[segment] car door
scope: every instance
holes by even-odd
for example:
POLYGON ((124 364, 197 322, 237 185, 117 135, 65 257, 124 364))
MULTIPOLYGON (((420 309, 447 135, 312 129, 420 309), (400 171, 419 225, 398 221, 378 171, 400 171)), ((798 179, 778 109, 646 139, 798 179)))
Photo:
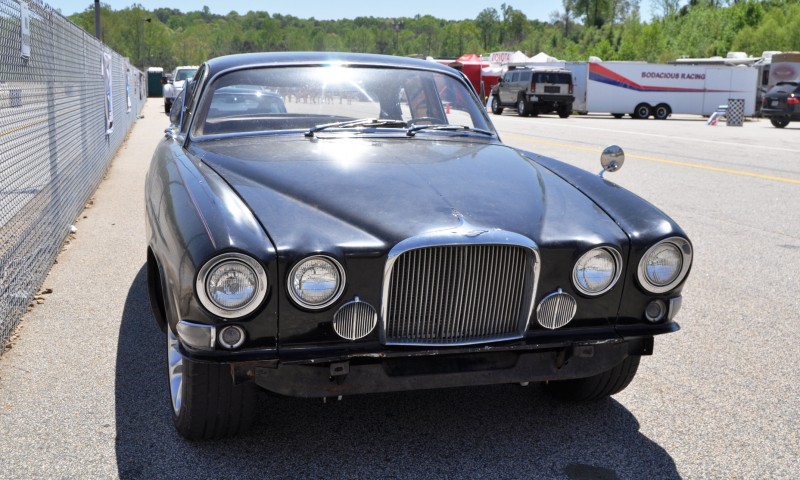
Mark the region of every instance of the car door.
POLYGON ((500 101, 503 103, 509 103, 515 101, 511 96, 511 90, 513 87, 513 76, 515 72, 509 71, 504 74, 504 75, 499 86, 498 93, 499 91, 500 101))

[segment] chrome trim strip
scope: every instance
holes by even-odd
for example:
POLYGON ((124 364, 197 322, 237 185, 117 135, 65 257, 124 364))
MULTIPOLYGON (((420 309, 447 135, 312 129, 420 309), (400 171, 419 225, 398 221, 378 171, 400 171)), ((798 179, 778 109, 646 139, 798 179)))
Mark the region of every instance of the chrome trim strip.
POLYGON ((682 305, 682 296, 677 296, 669 299, 667 318, 668 321, 672 321, 677 314, 680 310, 682 305))

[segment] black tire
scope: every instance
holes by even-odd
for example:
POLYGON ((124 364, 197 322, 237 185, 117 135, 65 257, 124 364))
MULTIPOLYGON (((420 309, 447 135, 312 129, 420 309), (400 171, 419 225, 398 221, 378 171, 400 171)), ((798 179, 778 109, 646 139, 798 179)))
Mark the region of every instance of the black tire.
POLYGON ((652 107, 648 104, 643 103, 638 105, 637 105, 634 111, 631 115, 633 118, 640 119, 648 119, 652 112, 652 107))
POLYGON ((641 356, 629 356, 617 366, 603 373, 590 377, 578 379, 555 381, 550 382, 544 385, 545 391, 558 399, 572 401, 590 401, 602 399, 620 392, 628 386, 636 374, 641 356))
POLYGON ((494 94, 492 97, 491 103, 491 107, 492 113, 496 115, 500 115, 502 114, 504 109, 500 104, 498 97, 494 94))
POLYGON ((534 104, 529 104, 529 112, 530 116, 535 117, 537 117, 540 113, 538 104, 532 103, 534 104))
MULTIPOLYGON (((168 360, 168 376, 172 401, 172 416, 175 427, 180 435, 190 440, 207 440, 234 436, 245 431, 251 426, 255 413, 257 398, 257 387, 251 382, 235 385, 228 364, 206 363, 196 362, 181 356, 181 380, 179 389, 180 401, 177 407, 172 382, 173 376, 169 374, 173 366, 173 360, 168 360)), ((175 338, 170 329, 168 335, 168 353, 173 349, 169 341, 175 338)), ((173 354, 179 354, 176 350, 173 354)))
POLYGON ((772 117, 771 116, 770 121, 774 127, 779 128, 783 128, 787 126, 790 122, 790 118, 788 117, 772 117))
POLYGON ((169 114, 171 110, 172 102, 166 101, 165 99, 165 113, 168 114, 169 114))
POLYGON ((517 112, 520 117, 526 117, 530 116, 530 110, 529 103, 523 98, 525 97, 520 97, 517 102, 517 112))
POLYGON ((567 118, 571 115, 572 111, 571 108, 565 105, 558 108, 557 113, 558 111, 558 116, 561 118, 567 118))
POLYGON ((660 120, 664 120, 668 118, 671 114, 671 108, 666 104, 658 104, 653 110, 654 118, 660 120))
POLYGON ((624 117, 624 114, 620 113, 613 113, 612 116, 616 119, 620 119, 624 117))

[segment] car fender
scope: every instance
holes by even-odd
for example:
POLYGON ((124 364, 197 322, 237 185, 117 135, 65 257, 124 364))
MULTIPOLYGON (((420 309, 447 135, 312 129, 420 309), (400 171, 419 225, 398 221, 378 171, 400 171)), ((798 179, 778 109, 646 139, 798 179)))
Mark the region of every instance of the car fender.
POLYGON ((166 98, 174 99, 175 95, 175 88, 173 84, 169 83, 168 83, 163 86, 163 96, 166 100, 166 98))
MULTIPOLYGON (((618 329, 628 324, 636 324, 639 320, 637 316, 644 304, 651 299, 652 295, 642 289, 636 280, 635 270, 648 248, 658 241, 673 237, 680 237, 685 239, 691 244, 688 236, 677 223, 655 206, 632 192, 599 176, 560 161, 530 152, 522 151, 527 158, 538 163, 560 177, 589 198, 613 220, 628 236, 630 243, 629 253, 624 262, 626 266, 627 274, 623 274, 626 301, 620 305, 618 329)), ((651 328, 671 331, 678 328, 676 323, 668 322, 651 328)), ((686 282, 685 280, 669 293, 673 298, 679 296, 686 282)))
MULTIPOLYGON (((158 147, 147 175, 146 185, 147 225, 148 244, 163 273, 167 319, 171 326, 183 318, 198 321, 219 321, 203 307, 195 293, 197 273, 204 263, 222 253, 234 251, 248 254, 261 262, 267 272, 270 290, 278 287, 276 251, 265 230, 235 191, 210 168, 195 157, 185 152, 178 142, 167 137, 158 147)), ((269 295, 263 307, 252 315, 272 318, 270 331, 277 332, 277 302, 270 302, 269 295)))

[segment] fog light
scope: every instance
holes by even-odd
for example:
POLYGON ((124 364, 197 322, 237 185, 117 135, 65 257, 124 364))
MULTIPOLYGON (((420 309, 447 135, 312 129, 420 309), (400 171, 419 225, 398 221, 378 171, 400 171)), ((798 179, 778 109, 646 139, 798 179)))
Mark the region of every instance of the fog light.
POLYGON ((234 349, 239 347, 244 343, 245 337, 243 329, 237 326, 226 326, 219 332, 219 342, 225 349, 234 349))
POLYGON ((648 321, 655 323, 661 321, 664 317, 666 313, 666 307, 665 303, 661 300, 655 300, 650 302, 647 306, 645 311, 645 315, 648 321))

